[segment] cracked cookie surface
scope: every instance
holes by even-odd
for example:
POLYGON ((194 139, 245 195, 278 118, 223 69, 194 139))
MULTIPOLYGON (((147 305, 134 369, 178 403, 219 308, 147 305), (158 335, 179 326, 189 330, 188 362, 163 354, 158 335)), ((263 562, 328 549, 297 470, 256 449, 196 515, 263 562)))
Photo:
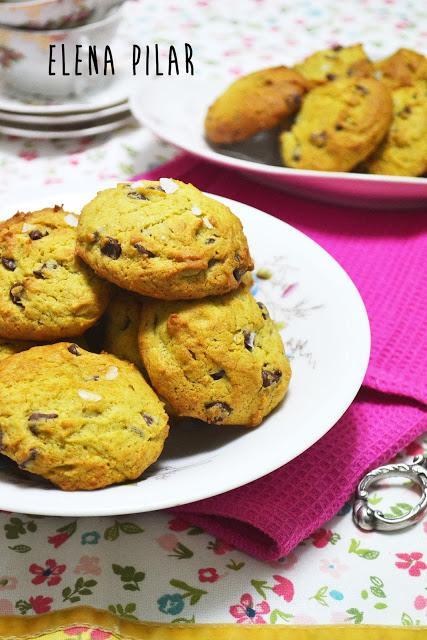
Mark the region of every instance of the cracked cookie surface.
POLYGON ((58 207, 27 213, 18 213, 10 219, 0 223, 0 336, 8 339, 31 340, 51 340, 79 336, 101 316, 107 304, 109 296, 109 284, 102 281, 75 254, 77 217, 58 207))
POLYGON ((427 81, 417 81, 411 86, 407 86, 396 89, 392 94, 393 100, 393 118, 391 126, 385 139, 370 157, 363 164, 362 168, 370 173, 407 176, 420 176, 427 172, 427 81))
POLYGON ((301 104, 301 98, 309 86, 302 76, 295 70, 282 66, 262 70, 243 76, 231 84, 215 101, 209 108, 205 121, 205 130, 207 139, 213 143, 220 144, 228 144, 243 141, 261 131, 271 129, 280 124, 283 120, 297 111, 301 104))
POLYGON ((166 401, 174 414, 178 416, 189 416, 220 425, 256 426, 276 407, 283 398, 288 388, 291 372, 280 335, 265 306, 255 300, 246 287, 223 296, 195 301, 164 302, 147 300, 142 309, 139 340, 141 355, 153 386, 166 401))
POLYGON ((140 294, 162 299, 189 299, 222 294, 238 287, 243 276, 253 265, 240 220, 223 204, 205 195, 193 186, 163 177, 159 180, 120 184, 115 188, 102 191, 82 210, 77 231, 77 252, 97 274, 121 287, 140 294))
POLYGON ((315 88, 306 97, 294 125, 290 131, 282 133, 280 139, 282 159, 285 166, 296 168, 329 171, 348 171, 368 156, 384 138, 392 119, 392 103, 391 94, 387 87, 373 78, 337 80, 315 88))
POLYGON ((319 51, 309 56, 300 63, 295 65, 294 69, 298 71, 312 86, 348 77, 354 77, 352 78, 371 76, 374 70, 373 64, 366 54, 362 44, 357 44, 351 46, 345 47, 337 45, 329 49, 319 51))
POLYGON ((168 433, 168 419, 162 404, 134 366, 110 355, 89 353, 74 343, 59 343, 54 345, 36 347, 3 360, 0 365, 0 451, 18 463, 22 469, 46 478, 64 490, 85 490, 101 488, 115 483, 135 479, 159 457, 168 433))
POLYGON ((392 55, 376 63, 376 76, 391 89, 396 89, 400 87, 412 85, 415 81, 422 80, 427 81, 427 57, 413 50, 405 48, 401 48, 392 55))

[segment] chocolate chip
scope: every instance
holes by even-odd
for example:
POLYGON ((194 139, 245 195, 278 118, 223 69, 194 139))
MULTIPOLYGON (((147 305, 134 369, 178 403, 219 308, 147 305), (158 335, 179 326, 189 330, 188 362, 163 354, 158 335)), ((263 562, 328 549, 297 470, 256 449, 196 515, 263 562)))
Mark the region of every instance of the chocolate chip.
POLYGON ((214 258, 211 258, 208 262, 208 268, 210 268, 212 267, 219 262, 219 260, 214 258))
POLYGON ((129 198, 142 200, 149 200, 143 193, 136 191, 132 191, 127 194, 127 195, 129 198))
POLYGON ((141 414, 147 425, 150 426, 154 423, 154 418, 150 415, 146 413, 141 413, 141 414))
POLYGON ((34 422, 45 421, 54 419, 58 417, 58 414, 53 412, 54 413, 44 413, 36 412, 31 414, 28 418, 28 422, 34 422))
POLYGON ((103 245, 101 248, 101 253, 114 260, 117 260, 120 256, 122 252, 121 246, 117 239, 112 238, 108 237, 107 241, 103 245))
POLYGON ((279 369, 271 370, 264 369, 262 372, 262 379, 263 387, 265 388, 270 386, 279 382, 282 376, 282 372, 279 369))
POLYGON ((20 469, 25 469, 28 465, 30 463, 36 459, 38 453, 36 449, 31 449, 27 458, 18 465, 20 469))
POLYGON ((227 403, 219 401, 212 401, 214 402, 205 403, 205 409, 208 411, 212 410, 211 413, 213 415, 208 415, 208 421, 215 423, 220 423, 230 415, 232 411, 232 409, 227 403))
POLYGON ((81 354, 80 352, 77 344, 73 343, 67 349, 70 353, 76 356, 80 356, 81 354))
POLYGON ((35 270, 33 271, 33 275, 38 279, 45 279, 45 277, 42 270, 43 269, 43 265, 42 268, 39 270, 35 270))
POLYGON ((339 131, 344 129, 343 125, 339 123, 338 122, 335 126, 335 130, 339 131))
POLYGON ((93 244, 94 244, 98 242, 100 238, 100 233, 96 230, 92 233, 91 242, 93 244))
POLYGON ((398 113, 398 116, 404 119, 408 119, 407 118, 412 112, 411 106, 407 105, 398 113))
POLYGON ((330 81, 332 81, 336 79, 337 77, 337 75, 333 73, 327 73, 326 75, 326 79, 330 81))
POLYGON ((368 89, 362 85, 356 84, 358 85, 355 85, 356 90, 360 92, 363 95, 367 95, 370 93, 368 89))
POLYGON ((255 332, 251 332, 246 330, 243 331, 244 339, 244 345, 247 350, 252 351, 254 346, 254 343, 256 335, 255 332))
POLYGON ((9 294, 10 298, 13 303, 14 304, 23 308, 24 308, 24 304, 22 302, 21 297, 24 292, 24 287, 22 283, 14 283, 10 289, 9 294))
POLYGON ((296 162, 299 162, 301 160, 301 156, 299 152, 297 151, 295 151, 292 156, 292 160, 296 162))
POLYGON ((63 209, 63 205, 59 205, 55 204, 53 208, 54 212, 62 211, 63 209))
POLYGON ((34 229, 29 232, 29 237, 34 241, 38 240, 44 237, 49 235, 47 231, 43 233, 43 232, 38 229, 34 229))
POLYGON ((136 243, 132 246, 134 246, 140 254, 145 256, 149 258, 152 258, 156 255, 144 247, 141 243, 136 243))
POLYGON ((339 44, 337 44, 330 48, 334 51, 338 51, 342 50, 343 46, 339 44))
POLYGON ((300 95, 298 94, 292 94, 286 97, 286 104, 287 104, 289 108, 294 109, 296 110, 300 108, 302 100, 300 95))
POLYGON ((16 268, 16 263, 14 259, 10 258, 4 258, 4 256, 1 260, 4 267, 5 268, 10 271, 14 271, 16 268))
POLYGON ((128 427, 128 429, 136 434, 140 437, 145 437, 145 434, 143 430, 139 428, 134 426, 132 426, 128 427))
POLYGON ((324 147, 327 141, 328 136, 326 131, 323 131, 319 132, 315 132, 310 135, 310 140, 312 144, 319 148, 324 147))
POLYGON ((247 269, 244 267, 239 267, 233 270, 233 275, 237 282, 238 281, 239 282, 244 274, 246 273, 247 269))
POLYGON ((274 84, 272 80, 271 79, 267 79, 265 80, 264 81, 264 86, 270 86, 274 84))
POLYGON ((218 380, 224 377, 225 373, 226 372, 222 369, 220 370, 215 372, 211 374, 210 375, 213 380, 218 380))
POLYGON ((210 245, 208 244, 213 244, 216 240, 216 238, 212 237, 206 239, 205 244, 210 245))
POLYGON ((267 308, 264 303, 260 302, 257 302, 258 307, 261 309, 262 315, 263 318, 266 319, 269 317, 269 313, 267 308))

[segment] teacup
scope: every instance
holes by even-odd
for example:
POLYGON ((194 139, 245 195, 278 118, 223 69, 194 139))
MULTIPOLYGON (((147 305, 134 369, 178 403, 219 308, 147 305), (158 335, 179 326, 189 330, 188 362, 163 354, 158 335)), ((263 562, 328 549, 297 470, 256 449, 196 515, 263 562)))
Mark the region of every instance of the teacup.
POLYGON ((0 73, 7 88, 15 95, 60 99, 67 97, 80 96, 88 91, 102 89, 112 78, 111 65, 106 65, 106 72, 104 76, 104 57, 107 45, 113 50, 111 44, 120 22, 121 10, 113 7, 104 19, 69 29, 43 31, 35 30, 26 30, 0 26, 0 73), (94 49, 99 66, 98 74, 94 73, 94 49), (89 64, 90 60, 93 74, 89 76, 89 64))
POLYGON ((10 2, 0 2, 0 25, 32 29, 58 29, 71 28, 85 23, 103 18, 114 5, 122 4, 124 0, 17 0, 10 2))

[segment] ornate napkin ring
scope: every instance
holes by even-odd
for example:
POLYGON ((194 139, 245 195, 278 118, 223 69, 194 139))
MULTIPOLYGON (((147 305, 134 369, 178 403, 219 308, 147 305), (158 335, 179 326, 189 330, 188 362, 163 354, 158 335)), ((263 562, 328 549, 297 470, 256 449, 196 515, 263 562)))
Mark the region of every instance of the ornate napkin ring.
POLYGON ((377 530, 382 531, 392 531, 402 529, 416 524, 422 517, 427 508, 427 459, 420 455, 414 458, 412 463, 398 463, 381 466, 366 474, 359 484, 357 489, 355 501, 353 507, 353 520, 358 527, 367 531, 377 530), (368 491, 371 486, 383 479, 392 477, 400 477, 408 479, 416 483, 422 492, 419 502, 405 515, 394 518, 385 517, 382 511, 371 508, 368 503, 368 491))

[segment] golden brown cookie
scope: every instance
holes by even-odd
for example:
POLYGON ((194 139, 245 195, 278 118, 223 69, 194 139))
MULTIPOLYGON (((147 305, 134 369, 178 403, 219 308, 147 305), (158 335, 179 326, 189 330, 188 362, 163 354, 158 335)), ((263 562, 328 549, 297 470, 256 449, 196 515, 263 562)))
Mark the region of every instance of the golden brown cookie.
POLYGON ((139 369, 143 369, 143 364, 139 354, 138 341, 138 336, 140 320, 141 304, 141 299, 136 295, 120 289, 115 289, 111 300, 104 317, 104 350, 114 355, 119 358, 127 360, 136 365, 139 369))
POLYGON ((24 351, 32 347, 37 345, 37 343, 26 341, 16 341, 5 339, 0 338, 0 361, 14 354, 19 352, 24 351))
POLYGON ((168 433, 168 420, 162 404, 135 367, 108 354, 92 354, 73 343, 59 343, 52 345, 36 347, 14 355, 0 362, 0 452, 14 460, 23 469, 46 478, 64 490, 84 490, 97 489, 116 483, 135 479, 159 457, 168 433))
POLYGON ((368 156, 384 138, 392 119, 392 100, 388 88, 379 81, 371 78, 337 80, 315 88, 304 99, 303 106, 291 131, 282 133, 280 138, 282 159, 285 166, 301 169, 310 169, 328 171, 348 171, 368 156))
POLYGON ((58 206, 30 213, 18 213, 10 219, 0 223, 0 336, 9 339, 46 341, 78 336, 95 323, 102 314, 108 302, 110 286, 97 277, 75 254, 77 217, 58 206))
POLYGON ((257 71, 242 77, 231 84, 221 96, 210 106, 205 121, 205 130, 207 139, 212 143, 221 144, 227 144, 242 141, 261 131, 273 128, 281 123, 284 119, 293 114, 300 108, 301 99, 307 88, 307 83, 299 73, 286 67, 280 66, 257 71))
POLYGON ((160 181, 142 181, 138 183, 119 184, 116 188, 101 191, 82 211, 77 232, 77 252, 97 274, 121 287, 140 294, 163 299, 188 299, 222 294, 238 287, 242 277, 253 265, 240 220, 222 203, 205 195, 193 186, 176 180, 161 177, 160 181))
POLYGON ((280 335, 265 306, 261 303, 257 303, 246 287, 240 287, 237 291, 218 297, 195 301, 162 302, 151 300, 144 302, 141 316, 140 343, 141 355, 153 386, 177 416, 189 416, 220 425, 256 426, 276 407, 283 398, 288 388, 291 372, 280 335))
POLYGON ((393 102, 394 114, 392 123, 386 138, 377 149, 363 164, 362 169, 370 173, 407 176, 420 176, 427 172, 427 81, 416 81, 413 85, 399 88, 393 91, 393 102))
POLYGON ((323 84, 327 82, 350 77, 354 78, 372 76, 374 70, 374 66, 366 54, 361 44, 357 44, 350 46, 344 47, 337 45, 329 49, 318 51, 308 57, 293 67, 313 86, 323 84))
POLYGON ((407 48, 401 48, 392 55, 384 59, 376 64, 376 77, 386 84, 392 90, 400 87, 407 86, 418 80, 427 80, 427 60, 426 56, 407 48))

